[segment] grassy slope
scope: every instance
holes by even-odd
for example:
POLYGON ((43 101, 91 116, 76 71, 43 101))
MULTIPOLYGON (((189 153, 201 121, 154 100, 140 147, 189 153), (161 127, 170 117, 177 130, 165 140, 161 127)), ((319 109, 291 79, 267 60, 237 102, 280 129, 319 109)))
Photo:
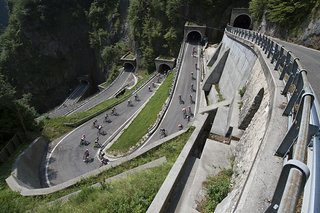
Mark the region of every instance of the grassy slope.
POLYGON ((133 91, 143 84, 150 76, 146 75, 144 75, 142 80, 138 82, 138 83, 135 87, 130 90, 126 91, 121 97, 117 98, 113 98, 106 100, 92 108, 86 111, 73 114, 69 116, 63 116, 56 118, 43 120, 43 129, 42 134, 51 140, 52 140, 59 137, 64 134, 72 130, 74 128, 64 125, 64 123, 74 123, 78 122, 84 118, 95 114, 102 111, 105 111, 111 108, 114 104, 123 102, 125 100, 129 97, 131 96, 132 92, 133 91))
MULTIPOLYGON (((115 183, 111 188, 107 188, 91 190, 86 190, 65 206, 60 207, 58 206, 48 209, 48 207, 42 207, 37 211, 44 212, 56 212, 57 208, 61 212, 70 212, 70 208, 77 212, 83 212, 87 209, 83 205, 87 204, 91 213, 91 207, 95 207, 99 210, 101 205, 103 208, 107 208, 102 200, 111 199, 107 202, 120 203, 125 202, 124 205, 133 202, 135 206, 139 206, 141 201, 146 203, 142 206, 145 208, 151 203, 153 197, 157 191, 186 142, 192 133, 193 129, 192 127, 188 132, 146 153, 141 156, 134 159, 119 166, 112 168, 96 177, 86 179, 75 185, 69 188, 48 196, 26 197, 21 197, 18 193, 12 192, 6 184, 5 180, 9 175, 11 171, 11 166, 14 160, 17 156, 12 156, 10 161, 6 164, 0 165, 0 204, 2 212, 24 212, 31 209, 34 213, 34 209, 48 202, 70 193, 87 187, 97 182, 101 182, 107 178, 164 156, 167 158, 167 163, 160 167, 149 171, 138 178, 132 178, 135 180, 140 180, 140 183, 147 185, 136 185, 129 190, 133 190, 136 189, 138 191, 128 191, 131 193, 126 193, 118 194, 122 191, 121 186, 125 186, 139 184, 129 178, 128 183, 125 181, 120 184, 115 183), (82 206, 78 201, 82 199, 83 193, 87 196, 82 206), (154 179, 156 180, 150 185, 147 183, 154 179), (136 196, 140 199, 133 199, 132 196, 136 196), (144 196, 150 197, 146 201, 144 196), (100 193, 99 198, 95 199, 100 193)), ((115 208, 108 210, 109 209, 104 210, 107 212, 113 212, 115 208)), ((125 189, 129 187, 124 187, 125 189)))
POLYGON ((163 83, 157 91, 144 108, 133 121, 130 125, 123 133, 119 138, 110 148, 107 152, 112 153, 120 153, 118 152, 124 153, 128 151, 132 147, 136 145, 139 141, 147 132, 149 127, 155 123, 157 116, 161 110, 168 96, 168 95, 174 75, 174 73, 170 73, 163 83))

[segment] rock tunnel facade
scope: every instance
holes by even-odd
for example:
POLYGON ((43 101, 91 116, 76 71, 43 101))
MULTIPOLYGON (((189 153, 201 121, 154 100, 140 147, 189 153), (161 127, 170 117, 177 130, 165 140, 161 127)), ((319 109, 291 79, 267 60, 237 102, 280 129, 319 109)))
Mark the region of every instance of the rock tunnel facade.
POLYGON ((246 29, 252 29, 252 24, 253 22, 251 17, 249 14, 249 9, 247 8, 234 8, 232 11, 230 19, 230 24, 231 26, 246 29))
POLYGON ((128 62, 124 62, 123 65, 125 71, 128 72, 133 72, 135 68, 135 65, 132 63, 128 62))

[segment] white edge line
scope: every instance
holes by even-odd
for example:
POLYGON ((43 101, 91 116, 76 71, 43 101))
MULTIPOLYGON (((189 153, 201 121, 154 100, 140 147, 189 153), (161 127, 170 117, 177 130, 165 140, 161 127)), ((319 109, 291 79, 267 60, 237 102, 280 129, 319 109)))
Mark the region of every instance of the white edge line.
POLYGON ((53 153, 57 147, 59 145, 60 145, 61 142, 72 133, 78 129, 79 128, 85 125, 86 124, 88 123, 86 122, 84 123, 73 130, 63 137, 54 147, 50 153, 46 160, 47 160, 45 168, 45 172, 46 182, 49 187, 53 187, 52 186, 49 179, 48 174, 48 170, 50 159, 53 153))
MULTIPOLYGON (((146 101, 129 119, 127 119, 127 121, 115 131, 114 132, 108 139, 107 138, 103 144, 104 147, 104 145, 109 139, 110 138, 114 136, 115 135, 120 134, 121 130, 121 129, 125 128, 123 127, 129 124, 129 125, 131 124, 127 123, 129 120, 133 119, 134 116, 136 116, 136 114, 141 112, 142 110, 148 103, 151 98, 152 97, 154 96, 156 92, 160 87, 161 86, 157 87, 155 91, 146 101)), ((97 153, 102 149, 100 148, 98 152, 97 153)), ((96 157, 98 156, 96 153, 96 157)), ((148 84, 144 85, 147 86, 147 85, 148 84)), ((110 143, 112 142, 111 140, 110 143)), ((138 150, 140 150, 139 148, 138 150)))

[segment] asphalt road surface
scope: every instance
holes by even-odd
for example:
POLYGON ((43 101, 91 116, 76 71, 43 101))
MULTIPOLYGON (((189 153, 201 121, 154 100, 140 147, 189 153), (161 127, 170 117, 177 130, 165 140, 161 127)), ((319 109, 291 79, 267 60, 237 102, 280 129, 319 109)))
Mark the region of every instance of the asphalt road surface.
POLYGON ((123 87, 127 80, 132 74, 131 70, 124 70, 118 78, 114 81, 112 85, 111 85, 107 88, 96 95, 90 98, 89 101, 85 100, 84 102, 80 102, 70 106, 65 107, 61 107, 49 113, 49 117, 51 117, 51 118, 70 114, 71 113, 80 112, 85 111, 91 108, 107 99, 111 98, 121 87, 123 87))
MULTIPOLYGON (((114 132, 116 132, 119 128, 123 128, 125 124, 134 114, 148 99, 154 93, 155 89, 150 92, 148 88, 150 85, 152 89, 152 81, 156 80, 153 79, 137 92, 140 101, 135 101, 133 96, 130 98, 133 105, 129 107, 127 101, 126 101, 116 106, 116 110, 117 116, 111 115, 111 110, 104 113, 76 128, 61 139, 56 146, 52 147, 50 152, 48 154, 48 162, 45 171, 45 178, 47 186, 52 186, 66 181, 86 173, 94 169, 98 168, 101 164, 96 156, 99 149, 94 147, 94 142, 98 136, 99 140, 99 143, 102 144, 110 138, 114 132), (86 149, 89 149, 90 157, 94 161, 87 163, 83 162, 83 156, 86 149), (96 126, 101 125, 102 129, 101 132, 105 132, 107 135, 99 134, 97 128, 93 126, 94 120, 98 120, 96 126), (90 142, 90 144, 80 146, 80 141, 83 134, 86 136, 86 141, 90 142), (110 122, 105 122, 105 115, 107 112, 110 122)), ((157 83, 156 88, 159 86, 157 83)))
POLYGON ((277 39, 274 38, 275 41, 284 46, 286 50, 292 51, 293 54, 300 59, 300 63, 302 64, 303 68, 307 70, 307 77, 315 93, 318 100, 319 100, 320 96, 320 51, 309 48, 307 48, 303 46, 291 43, 290 43, 277 39))
POLYGON ((114 96, 116 92, 127 84, 128 79, 133 77, 133 73, 127 70, 125 70, 108 88, 102 91, 93 97, 92 96, 91 100, 79 107, 75 110, 70 113, 71 114, 78 112, 82 112, 87 110, 108 99, 114 96))
POLYGON ((150 138, 144 146, 152 143, 158 140, 163 137, 160 129, 165 129, 167 135, 173 134, 181 129, 178 126, 180 123, 184 129, 188 126, 188 123, 193 120, 198 103, 198 98, 200 75, 200 67, 199 69, 200 61, 200 45, 196 44, 186 43, 184 56, 182 61, 181 68, 178 78, 176 87, 173 95, 172 100, 166 113, 163 119, 158 128, 155 132, 150 138), (186 114, 191 116, 189 122, 184 113, 184 109, 186 110, 186 114), (192 112, 189 114, 189 106, 192 112), (191 88, 193 83, 193 91, 191 88), (192 96, 192 100, 190 99, 190 95, 192 96), (197 63, 197 69, 195 68, 197 63), (181 101, 179 96, 181 96, 181 101))

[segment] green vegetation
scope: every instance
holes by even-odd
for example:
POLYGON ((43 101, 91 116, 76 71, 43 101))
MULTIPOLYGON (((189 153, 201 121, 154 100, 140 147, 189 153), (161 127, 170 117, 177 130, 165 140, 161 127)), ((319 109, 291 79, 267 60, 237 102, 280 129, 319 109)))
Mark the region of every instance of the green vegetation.
POLYGON ((100 114, 124 101, 132 95, 132 91, 136 90, 140 86, 147 80, 151 77, 145 74, 140 81, 130 90, 126 90, 124 94, 117 98, 112 98, 104 101, 92 108, 86 111, 73 114, 69 116, 63 116, 51 119, 47 118, 42 121, 41 125, 43 129, 41 134, 52 140, 72 130, 71 126, 75 127, 100 114), (68 126, 64 124, 71 124, 68 126))
POLYGON ((246 86, 244 86, 239 90, 239 94, 241 98, 243 97, 246 91, 246 86))
POLYGON ((123 133, 113 145, 109 148, 107 152, 113 154, 124 153, 128 151, 131 147, 136 146, 140 139, 148 132, 148 128, 156 122, 157 116, 161 110, 168 96, 169 91, 171 86, 174 75, 171 71, 161 86, 151 98, 147 104, 130 125, 123 133))
POLYGON ((101 84, 101 86, 104 86, 102 87, 107 88, 107 86, 108 86, 118 77, 120 73, 120 68, 122 67, 118 66, 117 66, 114 64, 110 70, 109 70, 107 79, 105 83, 101 84))
POLYGON ((239 105, 238 109, 239 107, 239 110, 241 110, 243 106, 243 101, 239 101, 238 103, 239 105))
MULTIPOLYGON (((25 212, 29 210, 33 211, 48 212, 48 206, 41 206, 48 202, 81 189, 85 190, 79 195, 62 207, 56 206, 49 208, 50 213, 57 209, 61 212, 70 212, 70 210, 78 212, 82 212, 95 206, 97 209, 104 208, 111 208, 103 211, 110 212, 118 212, 120 207, 119 204, 123 204, 123 207, 131 206, 131 208, 142 208, 144 209, 149 206, 154 196, 160 187, 162 182, 166 176, 187 141, 192 133, 194 128, 191 127, 187 132, 161 145, 138 157, 119 166, 110 169, 95 177, 85 179, 79 183, 62 191, 47 196, 25 197, 21 196, 17 193, 10 190, 5 181, 11 172, 11 166, 19 151, 16 156, 12 156, 9 163, 0 165, 0 204, 2 212, 25 212), (98 182, 102 182, 108 178, 138 166, 159 158, 165 156, 168 162, 160 167, 134 176, 129 179, 111 184, 107 184, 101 189, 85 189, 98 182), (123 191, 124 187, 120 186, 128 186, 128 191, 123 191), (145 181, 136 182, 138 178, 145 181), (111 203, 115 204, 110 207, 111 203), (106 196, 104 200, 102 198, 106 196)), ((21 150, 26 147, 21 147, 21 150)))
POLYGON ((260 21, 262 17, 264 10, 266 11, 266 18, 273 23, 279 24, 281 26, 292 27, 296 27, 301 23, 307 18, 311 11, 317 3, 317 0, 251 0, 249 4, 249 8, 251 13, 256 20, 260 21))
POLYGON ((219 84, 216 84, 214 85, 218 96, 218 102, 224 101, 225 99, 221 93, 220 89, 219 84))
POLYGON ((208 180, 204 183, 204 187, 207 189, 207 193, 204 200, 200 203, 200 212, 207 213, 215 212, 214 211, 216 207, 227 195, 229 191, 230 187, 230 185, 231 177, 233 173, 232 169, 225 169, 221 171, 215 176, 212 176, 208 178, 208 180))
POLYGON ((36 115, 35 109, 29 105, 30 100, 31 96, 29 95, 23 95, 22 98, 17 98, 15 89, 6 81, 0 73, 0 134, 0 140, 1 148, 16 132, 22 132, 26 133, 28 131, 33 131, 37 129, 37 125, 35 124, 34 119, 36 115))

